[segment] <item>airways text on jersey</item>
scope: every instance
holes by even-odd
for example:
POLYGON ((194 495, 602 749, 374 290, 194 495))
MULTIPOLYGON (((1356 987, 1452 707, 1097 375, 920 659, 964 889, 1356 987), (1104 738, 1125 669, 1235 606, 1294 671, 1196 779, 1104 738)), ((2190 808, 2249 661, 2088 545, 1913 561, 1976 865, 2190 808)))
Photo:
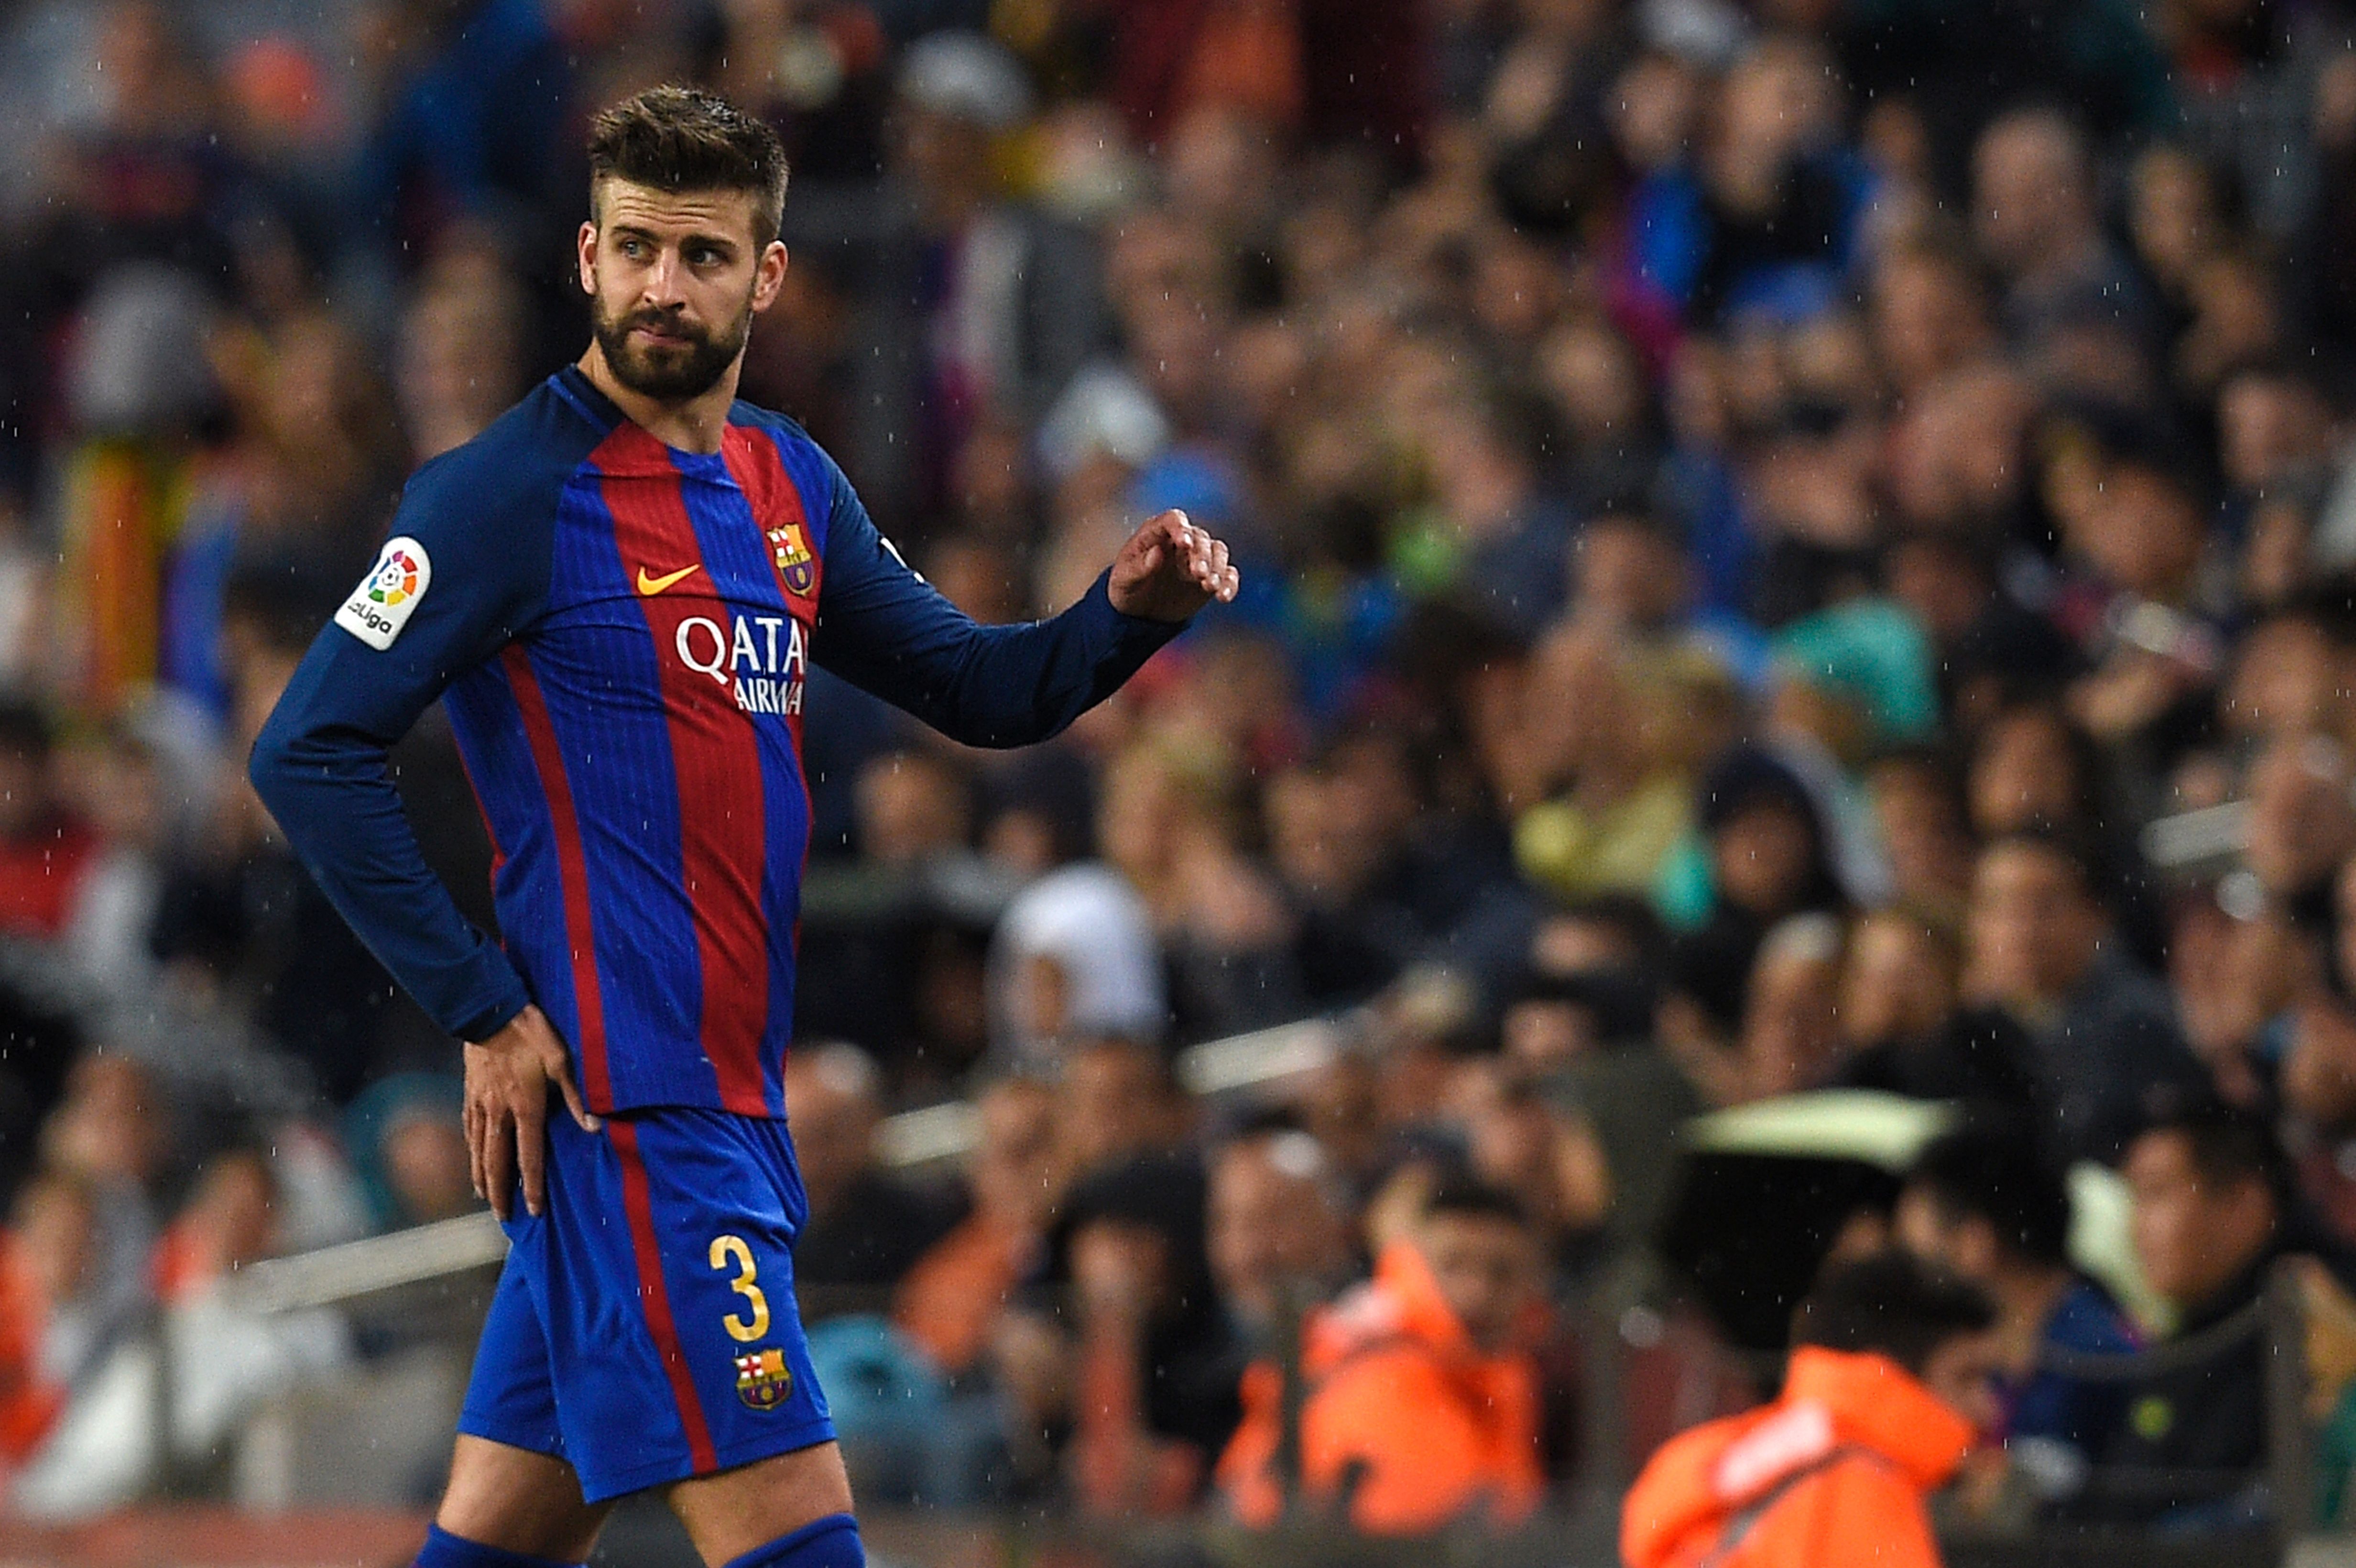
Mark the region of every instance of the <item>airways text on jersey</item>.
POLYGON ((734 610, 727 612, 728 631, 718 618, 693 614, 680 620, 675 641, 677 656, 691 667, 731 692, 739 709, 748 713, 798 717, 802 710, 803 692, 808 671, 808 635, 801 621, 780 615, 748 614, 734 610))

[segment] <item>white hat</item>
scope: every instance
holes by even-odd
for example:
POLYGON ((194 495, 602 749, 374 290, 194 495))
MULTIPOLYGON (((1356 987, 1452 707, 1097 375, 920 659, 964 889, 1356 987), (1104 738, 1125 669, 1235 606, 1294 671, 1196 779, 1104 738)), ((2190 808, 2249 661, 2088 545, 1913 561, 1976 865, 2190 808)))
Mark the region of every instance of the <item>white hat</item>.
POLYGON ((907 49, 898 79, 899 94, 923 108, 994 131, 1005 130, 1028 115, 1032 102, 1031 87, 1022 64, 1006 48, 982 34, 961 31, 928 33, 907 49))
POLYGON ((1141 467, 1160 453, 1171 440, 1171 427, 1150 393, 1119 365, 1099 362, 1076 371, 1042 421, 1036 438, 1041 457, 1052 475, 1060 480, 1076 469, 1095 453, 1101 451, 1133 467, 1141 467))

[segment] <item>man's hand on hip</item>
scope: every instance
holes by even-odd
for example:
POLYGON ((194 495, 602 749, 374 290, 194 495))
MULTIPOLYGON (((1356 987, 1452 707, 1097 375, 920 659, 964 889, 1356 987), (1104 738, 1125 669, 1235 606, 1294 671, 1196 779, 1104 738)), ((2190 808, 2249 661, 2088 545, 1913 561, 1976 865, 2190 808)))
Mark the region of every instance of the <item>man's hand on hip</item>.
POLYGON ((1239 573, 1230 563, 1227 546, 1191 522, 1183 511, 1170 509, 1147 521, 1123 546, 1111 568, 1108 592, 1114 608, 1129 615, 1173 623, 1185 620, 1213 600, 1232 602, 1239 588, 1239 573))
POLYGON ((509 1219, 519 1173, 528 1212, 538 1217, 545 1208, 547 1139, 545 1124, 548 1085, 555 1084, 573 1118, 586 1131, 595 1132, 603 1124, 589 1113, 571 1073, 564 1046, 540 1008, 530 1005, 487 1040, 465 1044, 465 1125, 476 1195, 487 1198, 501 1221, 509 1219))

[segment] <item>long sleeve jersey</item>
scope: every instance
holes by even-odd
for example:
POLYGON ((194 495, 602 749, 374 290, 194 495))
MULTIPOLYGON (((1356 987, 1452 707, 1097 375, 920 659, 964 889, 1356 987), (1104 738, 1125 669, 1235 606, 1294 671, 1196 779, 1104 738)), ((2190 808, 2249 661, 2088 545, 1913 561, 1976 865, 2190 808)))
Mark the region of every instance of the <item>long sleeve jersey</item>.
POLYGON ((782 1063, 792 1024, 799 890, 810 826, 801 746, 804 679, 812 660, 969 744, 1009 747, 1049 738, 1116 688, 1180 627, 1117 612, 1102 578, 1062 615, 1026 626, 982 627, 958 611, 898 558, 831 459, 791 420, 736 402, 716 455, 667 448, 570 367, 548 379, 477 439, 416 471, 375 567, 315 641, 255 744, 251 776, 307 869, 389 971, 454 1035, 479 1041, 536 1001, 568 1044, 588 1103, 600 1113, 669 1104, 782 1116, 782 1063), (499 944, 469 923, 426 865, 388 773, 385 751, 442 697, 492 842, 499 944))

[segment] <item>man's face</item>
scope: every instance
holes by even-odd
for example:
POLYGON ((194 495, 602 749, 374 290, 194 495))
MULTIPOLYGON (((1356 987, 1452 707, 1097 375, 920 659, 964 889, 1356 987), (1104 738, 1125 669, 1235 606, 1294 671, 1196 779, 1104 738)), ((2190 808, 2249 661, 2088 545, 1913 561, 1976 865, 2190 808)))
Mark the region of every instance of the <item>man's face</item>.
POLYGON ((1169 1096, 1149 1048, 1124 1041, 1100 1041, 1074 1050, 1066 1064, 1059 1119, 1064 1138, 1078 1172, 1160 1147, 1164 1142, 1169 1120, 1169 1096))
POLYGON ((878 1108, 871 1095, 836 1079, 819 1061, 797 1056, 787 1065, 784 1091, 792 1128, 796 1162, 814 1207, 821 1211, 858 1178, 872 1161, 878 1108))
POLYGON ((1044 1231, 1057 1199, 1060 1183, 1054 1095, 1045 1086, 1019 1078, 1004 1081, 983 1094, 979 1104, 980 1132, 970 1177, 977 1209, 998 1221, 1028 1232, 1044 1231))
POLYGON ((1988 1284, 1997 1272, 1998 1246, 1996 1230, 1987 1220, 1954 1215, 1927 1188, 1911 1183, 1901 1194, 1893 1215, 1899 1243, 1909 1252, 1977 1284, 1988 1284))
POLYGON ((1742 1038, 1742 1051, 1754 1075, 1753 1089, 1764 1093, 1789 1093, 1816 1085, 1835 1063, 1839 1051, 1838 962, 1830 956, 1773 955, 1757 965, 1747 989, 1742 1038))
POLYGON ((2077 873, 2063 857, 2034 843, 2000 844, 1983 856, 1976 876, 1969 922, 1974 963, 1986 983, 2000 999, 2018 1005, 2039 1006, 2058 1002, 2075 987, 2097 955, 2103 927, 2102 914, 2079 882, 2077 873))
POLYGON ((1746 806, 1712 834, 1712 860, 1720 887, 1730 901, 1753 913, 1783 913, 1804 891, 1812 867, 1815 845, 1813 827, 1794 806, 1777 802, 1761 802, 1746 806))
POLYGON ((1227 1150, 1214 1168, 1210 1185, 1207 1243, 1215 1279, 1230 1304, 1250 1316, 1271 1317, 1280 1305, 1279 1289, 1288 1281, 1317 1281, 1334 1270, 1345 1246, 1335 1216, 1314 1179, 1282 1169, 1280 1154, 1266 1141, 1254 1141, 1227 1150))
POLYGON ((1428 1218, 1419 1230, 1419 1244, 1442 1295, 1476 1345, 1485 1351, 1498 1352, 1511 1346, 1522 1315, 1536 1296, 1538 1281, 1537 1247, 1523 1228, 1502 1217, 1443 1212, 1428 1218))
POLYGON ((2065 135, 2051 124, 2032 117, 1999 122, 1985 134, 1974 156, 1976 239, 1989 260, 2008 272, 2025 268, 2038 257, 2040 247, 2076 238, 2081 227, 2081 175, 2065 135))
POLYGON ((1995 1333, 1957 1335, 1935 1348, 1922 1365, 1922 1381, 1938 1398, 1984 1434, 1995 1430, 2001 1415, 1995 1381, 2002 1371, 2001 1352, 1995 1333))
POLYGON ((2226 1186, 2205 1179, 2195 1163, 2190 1142, 2182 1132, 2161 1130, 2146 1134, 2130 1147, 2124 1168, 2133 1200, 2132 1235, 2147 1280, 2160 1296, 2179 1307, 2196 1307, 2255 1263, 2276 1227, 2275 1203, 2264 1182, 2253 1177, 2226 1186))
POLYGON ((1851 940, 1843 977, 1839 1025, 1846 1038, 1862 1047, 1922 1036, 1937 1027, 1952 1009, 1954 998, 1954 974, 1931 933, 1906 919, 1869 919, 1860 926, 1851 940))
POLYGON ((2337 745, 2320 737, 2283 736, 2269 743, 2253 768, 2249 783, 2251 817, 2246 855, 2248 864, 2269 891, 2286 898, 2328 881, 2356 839, 2356 810, 2350 805, 2348 759, 2337 745))
POLYGON ((578 242, 581 283, 592 298, 594 336, 611 371, 625 388, 662 402, 686 402, 711 389, 735 361, 748 340, 753 316, 774 302, 786 272, 785 247, 756 234, 758 203, 751 192, 730 190, 669 192, 610 177, 595 191, 595 220, 583 225, 578 242))

